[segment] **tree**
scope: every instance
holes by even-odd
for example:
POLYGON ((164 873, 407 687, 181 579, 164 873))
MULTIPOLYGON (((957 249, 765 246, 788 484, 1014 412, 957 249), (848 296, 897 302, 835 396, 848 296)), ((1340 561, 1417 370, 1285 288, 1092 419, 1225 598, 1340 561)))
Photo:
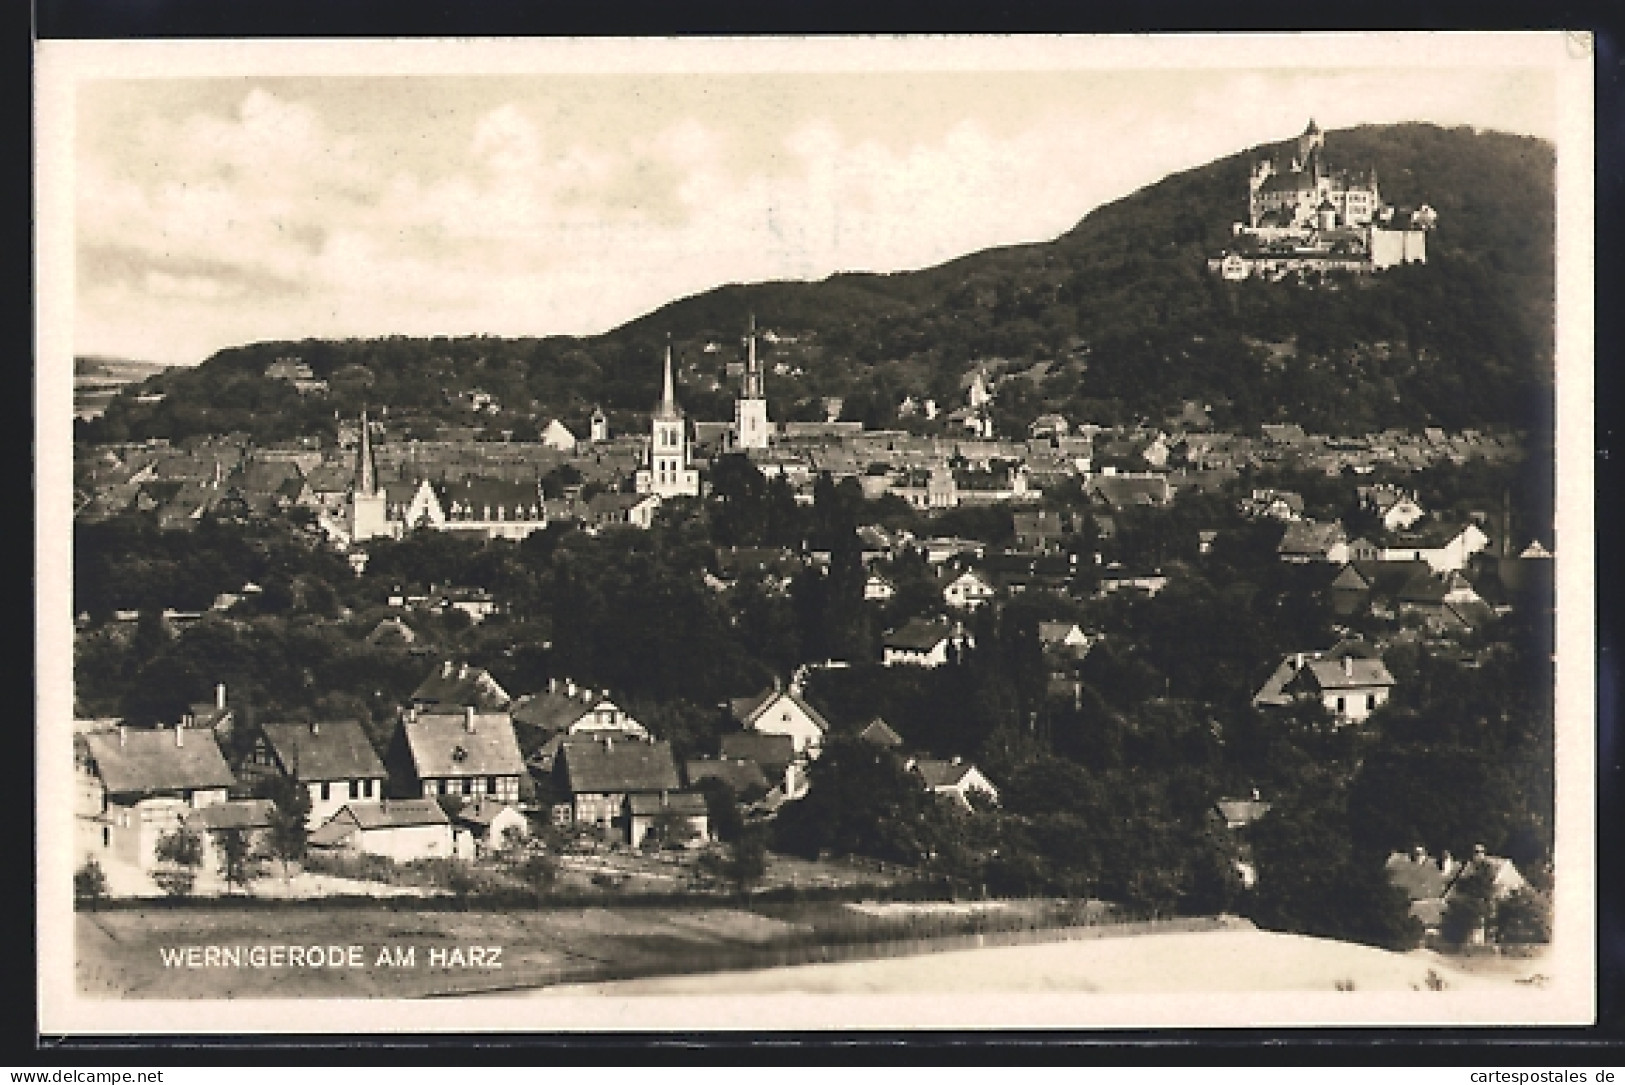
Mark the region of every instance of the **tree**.
POLYGON ((725 880, 741 896, 765 876, 767 868, 766 829, 761 824, 744 827, 739 834, 722 848, 708 852, 702 859, 702 869, 725 880))
POLYGON ((248 884, 259 874, 253 853, 252 843, 247 830, 240 828, 228 828, 215 832, 214 837, 219 857, 219 871, 228 887, 235 886, 241 890, 246 890, 248 884))
POLYGON ((273 801, 268 838, 268 853, 280 862, 285 883, 291 878, 290 865, 304 858, 308 835, 307 820, 312 805, 306 787, 289 776, 276 776, 265 786, 263 795, 273 801))
POLYGON ((558 859, 538 841, 530 840, 511 853, 518 856, 511 869, 514 874, 522 880, 539 902, 556 881, 558 874, 558 859))
POLYGON ((665 806, 656 813, 644 838, 643 847, 656 850, 681 848, 697 837, 698 832, 686 816, 670 806, 665 806))
POLYGON ((93 908, 104 900, 108 894, 107 878, 98 861, 91 857, 74 873, 74 895, 76 904, 93 908))
POLYGON ((166 894, 177 897, 189 895, 193 890, 197 873, 204 860, 202 839, 197 833, 182 826, 160 836, 155 846, 155 858, 163 865, 153 872, 153 877, 166 894))
POLYGON ((1506 944, 1542 944, 1550 941, 1552 920, 1550 900, 1530 887, 1520 887, 1499 902, 1495 910, 1495 922, 1498 943, 1506 944))
POLYGON ((1474 941, 1489 940, 1491 934, 1490 927, 1496 911, 1494 896, 1494 872, 1485 864, 1481 863, 1457 879, 1449 895, 1440 927, 1441 937, 1448 943, 1459 945, 1474 941))

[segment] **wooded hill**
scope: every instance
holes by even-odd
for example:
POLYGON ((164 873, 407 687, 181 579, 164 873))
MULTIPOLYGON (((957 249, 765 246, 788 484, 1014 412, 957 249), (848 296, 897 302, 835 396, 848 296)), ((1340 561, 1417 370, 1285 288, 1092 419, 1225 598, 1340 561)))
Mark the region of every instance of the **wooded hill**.
POLYGON ((749 314, 778 338, 760 346, 768 364, 789 363, 767 381, 774 418, 822 417, 821 396, 843 396, 845 417, 889 427, 905 394, 958 405, 964 375, 980 362, 1001 381, 997 421, 1006 434, 1047 409, 1101 424, 1160 417, 1189 399, 1209 404, 1218 425, 1241 429, 1272 420, 1296 420, 1312 430, 1344 433, 1435 424, 1451 428, 1499 425, 1546 429, 1553 369, 1554 149, 1534 138, 1421 123, 1328 132, 1324 151, 1332 169, 1377 169, 1385 202, 1437 209, 1426 265, 1308 283, 1224 282, 1205 268, 1246 213, 1246 177, 1258 147, 1170 177, 1096 210, 1055 241, 982 251, 930 269, 892 274, 841 274, 817 283, 774 282, 726 286, 671 303, 600 336, 509 340, 484 337, 259 343, 220 351, 197 368, 160 373, 138 389, 168 393, 161 404, 137 404, 127 395, 78 433, 90 441, 247 430, 264 439, 331 429, 334 411, 350 415, 366 402, 451 420, 458 391, 481 388, 504 406, 485 426, 523 435, 533 414, 579 421, 600 403, 632 425, 657 397, 659 353, 669 332, 683 363, 681 398, 693 418, 731 418, 732 381, 710 388, 739 349, 749 314), (285 355, 299 357, 331 385, 326 395, 301 397, 288 383, 264 378, 265 365, 285 355))

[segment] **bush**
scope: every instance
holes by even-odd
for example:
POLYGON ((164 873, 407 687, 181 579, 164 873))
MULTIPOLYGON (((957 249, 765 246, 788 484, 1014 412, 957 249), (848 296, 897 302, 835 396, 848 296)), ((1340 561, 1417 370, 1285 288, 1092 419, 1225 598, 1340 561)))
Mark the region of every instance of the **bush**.
POLYGON ((155 858, 163 865, 151 875, 167 895, 176 897, 189 895, 194 888, 197 872, 203 862, 203 840, 196 832, 181 827, 160 836, 155 846, 155 858))
POLYGON ((1551 941, 1551 906, 1547 899, 1532 889, 1525 887, 1516 890, 1500 901, 1496 909, 1495 918, 1499 942, 1503 944, 1543 944, 1551 941))
POLYGON ((93 907, 105 900, 108 894, 107 880, 99 863, 94 859, 88 859, 74 874, 74 895, 76 904, 93 907))
POLYGON ((307 871, 358 880, 380 882, 388 884, 402 884, 401 873, 396 863, 387 857, 367 853, 313 849, 306 852, 303 865, 307 871))

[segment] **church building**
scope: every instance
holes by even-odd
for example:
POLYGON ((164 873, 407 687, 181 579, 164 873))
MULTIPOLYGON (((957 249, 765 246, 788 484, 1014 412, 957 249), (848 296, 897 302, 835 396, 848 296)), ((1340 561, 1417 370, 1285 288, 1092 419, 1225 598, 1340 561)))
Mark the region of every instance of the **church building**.
POLYGON ((685 418, 675 399, 671 349, 668 342, 665 356, 662 397, 652 416, 650 442, 646 450, 644 464, 636 473, 635 486, 638 493, 654 494, 662 498, 700 495, 699 472, 692 464, 685 418))
POLYGON ((767 449, 773 427, 769 420, 763 373, 756 355, 756 337, 754 316, 751 316, 746 368, 743 377, 742 393, 735 403, 734 443, 738 450, 767 449))
POLYGON ((360 418, 360 433, 357 457, 356 475, 350 499, 349 539, 354 544, 378 537, 398 537, 399 531, 391 523, 387 515, 387 496, 378 479, 378 473, 371 440, 371 426, 364 410, 360 418))

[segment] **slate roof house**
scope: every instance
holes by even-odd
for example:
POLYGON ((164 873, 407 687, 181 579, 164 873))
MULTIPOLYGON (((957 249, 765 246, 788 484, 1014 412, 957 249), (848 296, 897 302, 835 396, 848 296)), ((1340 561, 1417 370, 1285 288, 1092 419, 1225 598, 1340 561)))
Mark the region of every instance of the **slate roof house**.
POLYGON ((577 686, 574 680, 551 678, 545 691, 521 697, 513 703, 512 713, 515 723, 535 730, 549 737, 562 734, 609 733, 646 739, 649 733, 642 725, 611 699, 607 690, 600 691, 577 686))
POLYGON ((1346 654, 1337 660, 1307 660, 1287 686, 1288 693, 1316 698, 1333 714, 1339 724, 1360 722, 1388 700, 1395 681, 1381 659, 1359 659, 1346 654))
POLYGON ((797 757, 816 758, 829 728, 827 720, 795 691, 772 688, 754 696, 732 699, 729 703, 729 710, 742 729, 768 735, 785 735, 790 737, 797 757))
POLYGON ((1284 562, 1295 563, 1324 562, 1341 565, 1349 561, 1347 534, 1340 522, 1321 523, 1310 520, 1291 521, 1277 548, 1278 557, 1284 562))
POLYGON ((263 723, 240 770, 245 782, 280 774, 306 787, 311 802, 307 826, 314 828, 332 817, 347 802, 383 798, 388 774, 359 721, 344 719, 306 723, 263 723))
MULTIPOLYGON (((1481 843, 1475 847, 1473 856, 1465 863, 1456 862, 1447 851, 1435 862, 1421 846, 1409 853, 1395 852, 1389 855, 1384 867, 1389 883, 1402 889, 1410 901, 1410 915, 1421 922, 1426 933, 1431 936, 1438 934, 1444 914, 1463 879, 1484 868, 1491 871, 1491 899, 1500 900, 1529 884, 1510 859, 1489 855, 1481 843)), ((1482 927, 1470 934, 1469 940, 1477 945, 1486 941, 1486 930, 1482 927)))
POLYGON ((946 620, 937 619, 913 618, 898 629, 887 633, 883 640, 883 666, 908 665, 935 667, 945 665, 949 660, 951 650, 974 645, 970 636, 946 620))
POLYGON ((627 800, 634 795, 664 796, 683 790, 670 744, 664 741, 633 739, 604 735, 564 741, 554 764, 557 792, 569 798, 554 807, 554 821, 595 826, 606 832, 614 832, 633 845, 641 844, 641 836, 633 840, 635 826, 627 800))
POLYGON ((927 790, 952 798, 967 809, 973 808, 970 796, 975 793, 996 804, 999 800, 998 789, 977 767, 957 757, 948 760, 932 759, 911 760, 906 767, 922 779, 927 790))
POLYGON ((397 862, 408 862, 424 858, 451 857, 456 854, 456 841, 451 820, 436 800, 428 798, 346 803, 333 817, 309 836, 308 843, 312 848, 350 850, 387 857, 397 862))
POLYGON ((1305 698, 1317 698, 1337 719, 1339 724, 1357 722, 1388 701, 1395 680, 1373 648, 1360 640, 1346 640, 1324 652, 1295 653, 1284 658, 1255 695, 1252 703, 1257 707, 1287 707, 1305 698))
POLYGON ((394 797, 432 797, 444 795, 491 798, 516 805, 520 800, 520 781, 527 773, 510 716, 505 712, 481 712, 470 706, 451 713, 407 711, 397 726, 385 759, 394 797))
POLYGON ((724 757, 723 758, 690 760, 685 764, 685 776, 690 787, 697 787, 707 780, 716 779, 727 785, 734 795, 739 796, 755 792, 766 792, 771 786, 762 766, 756 760, 724 757))
POLYGON ((224 801, 236 781, 211 731, 190 731, 184 728, 143 730, 120 726, 113 730, 75 736, 76 762, 84 787, 80 790, 89 809, 81 811, 101 824, 100 847, 112 858, 144 868, 152 863, 157 837, 179 826, 189 811, 224 801))
POLYGON ((424 711, 444 711, 472 706, 484 711, 494 711, 508 708, 513 699, 485 669, 446 661, 442 662, 413 692, 410 699, 414 706, 424 711))
POLYGON ((720 739, 721 758, 748 762, 757 765, 771 787, 781 788, 787 796, 800 794, 802 776, 793 738, 786 734, 769 734, 752 731, 724 733, 720 739))

